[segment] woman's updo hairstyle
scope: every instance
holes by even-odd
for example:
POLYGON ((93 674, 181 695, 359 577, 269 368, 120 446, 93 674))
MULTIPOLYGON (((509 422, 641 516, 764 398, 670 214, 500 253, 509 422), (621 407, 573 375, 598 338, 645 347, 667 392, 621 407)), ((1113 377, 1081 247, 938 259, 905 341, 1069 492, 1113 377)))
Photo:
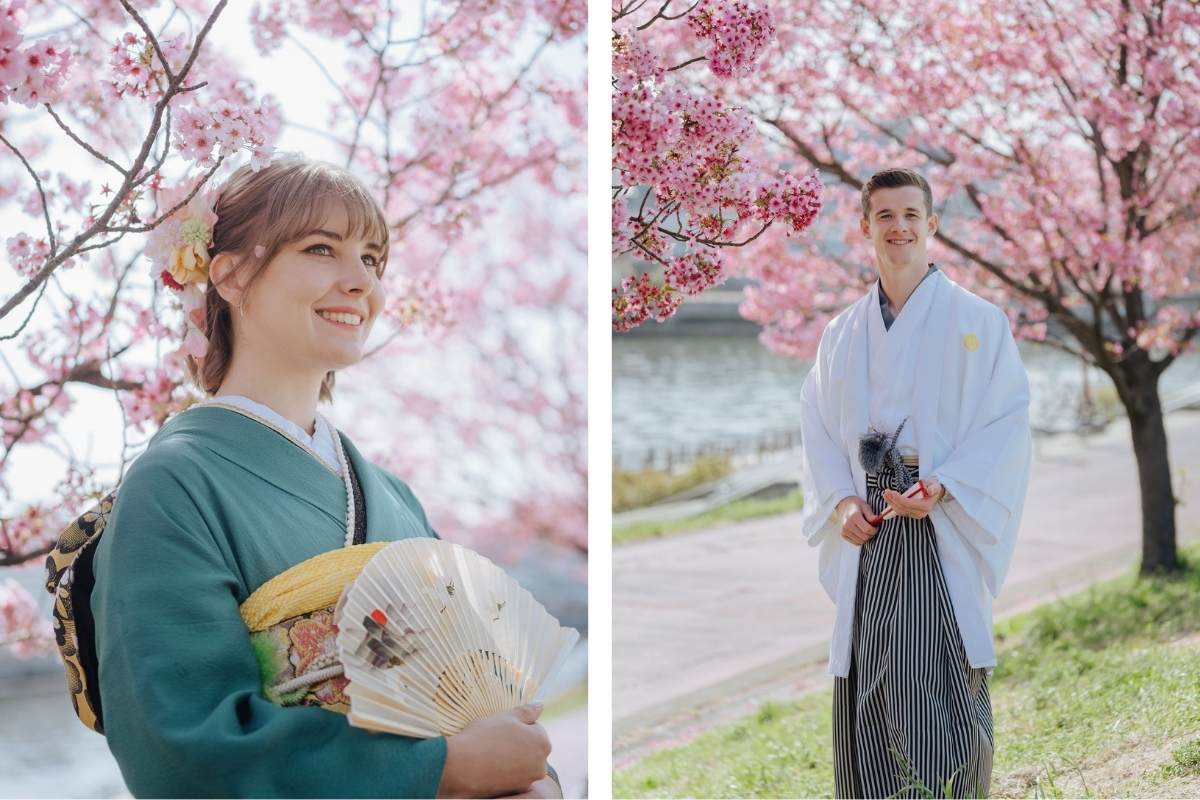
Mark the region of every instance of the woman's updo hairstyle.
MULTIPOLYGON (((239 275, 245 293, 280 250, 320 228, 333 203, 341 203, 349 220, 349 236, 379 244, 381 250, 378 270, 381 275, 388 259, 389 230, 383 211, 362 180, 345 169, 326 162, 312 161, 297 153, 283 153, 274 157, 270 165, 254 173, 248 165, 238 168, 222 186, 215 210, 217 216, 210 256, 226 253, 233 256, 234 266, 223 280, 239 275)), ((185 358, 190 379, 210 397, 219 389, 231 362, 234 345, 232 307, 211 284, 205 292, 205 334, 209 344, 204 359, 185 358)), ((320 401, 331 401, 335 375, 332 370, 325 376, 320 391, 320 401)))

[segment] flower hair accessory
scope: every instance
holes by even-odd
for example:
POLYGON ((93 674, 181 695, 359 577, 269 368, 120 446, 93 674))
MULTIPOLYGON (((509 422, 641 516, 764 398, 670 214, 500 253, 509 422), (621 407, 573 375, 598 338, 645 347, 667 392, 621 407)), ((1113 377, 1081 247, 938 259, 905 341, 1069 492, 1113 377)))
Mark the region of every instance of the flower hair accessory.
MULTIPOLYGON (((190 201, 150 232, 144 253, 152 262, 152 277, 181 295, 186 320, 183 343, 180 350, 196 358, 203 358, 207 351, 208 342, 202 331, 204 320, 204 295, 200 284, 207 284, 211 259, 209 249, 212 245, 213 229, 218 218, 214 210, 220 191, 215 185, 210 184, 197 191, 190 201)), ((171 190, 160 191, 158 199, 160 207, 172 208, 191 193, 204 175, 197 175, 171 190)))

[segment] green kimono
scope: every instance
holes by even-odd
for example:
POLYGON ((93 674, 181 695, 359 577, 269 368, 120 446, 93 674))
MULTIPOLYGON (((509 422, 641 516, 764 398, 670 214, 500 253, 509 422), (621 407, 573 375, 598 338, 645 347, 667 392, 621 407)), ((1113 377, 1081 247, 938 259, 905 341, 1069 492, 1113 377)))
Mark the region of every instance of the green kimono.
MULTIPOLYGON (((281 708, 264 699, 258 665, 238 607, 258 586, 294 565, 345 543, 346 489, 341 479, 326 465, 268 426, 227 409, 198 407, 170 419, 132 465, 120 489, 93 564, 97 580, 92 599, 106 735, 130 791, 136 796, 434 797, 439 786, 446 757, 445 738, 421 740, 351 728, 344 716, 315 706, 281 708)), ((368 542, 436 535, 406 483, 369 462, 343 437, 346 454, 358 475, 366 503, 368 542)))

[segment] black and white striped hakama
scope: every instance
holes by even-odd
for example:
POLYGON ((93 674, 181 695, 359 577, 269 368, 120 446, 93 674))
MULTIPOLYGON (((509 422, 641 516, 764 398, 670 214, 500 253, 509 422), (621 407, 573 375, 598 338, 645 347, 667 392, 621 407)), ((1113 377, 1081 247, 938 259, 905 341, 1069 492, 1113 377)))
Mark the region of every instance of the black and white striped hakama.
MULTIPOLYGON (((848 678, 835 678, 833 721, 836 798, 922 797, 924 793, 913 784, 918 782, 936 797, 945 797, 948 780, 952 797, 986 796, 990 782, 993 747, 992 717, 985 670, 970 668, 939 562, 932 520, 895 517, 882 523, 878 533, 862 547, 856 595, 850 671, 848 678)), ((890 468, 867 479, 868 501, 878 514, 887 506, 881 494, 887 487, 904 493, 890 468)))

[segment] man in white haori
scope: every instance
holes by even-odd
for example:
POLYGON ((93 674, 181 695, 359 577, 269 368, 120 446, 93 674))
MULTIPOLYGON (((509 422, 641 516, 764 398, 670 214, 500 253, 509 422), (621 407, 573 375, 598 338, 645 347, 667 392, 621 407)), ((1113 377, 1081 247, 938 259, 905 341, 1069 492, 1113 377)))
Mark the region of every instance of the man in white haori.
POLYGON ((834 723, 836 796, 841 797, 921 796, 923 790, 937 795, 974 796, 989 789, 993 743, 986 676, 997 663, 992 642, 992 605, 1009 567, 1027 487, 1031 456, 1028 381, 1004 312, 960 287, 926 260, 926 240, 938 230, 929 183, 910 169, 881 170, 863 188, 861 230, 873 242, 881 280, 862 298, 827 325, 801 395, 804 450, 803 533, 819 552, 819 578, 837 608, 828 669, 835 677, 834 723), (908 500, 902 495, 920 476, 930 496, 908 500), (869 432, 884 446, 882 456, 860 441, 869 432), (873 526, 870 521, 889 506, 898 514, 873 526))

